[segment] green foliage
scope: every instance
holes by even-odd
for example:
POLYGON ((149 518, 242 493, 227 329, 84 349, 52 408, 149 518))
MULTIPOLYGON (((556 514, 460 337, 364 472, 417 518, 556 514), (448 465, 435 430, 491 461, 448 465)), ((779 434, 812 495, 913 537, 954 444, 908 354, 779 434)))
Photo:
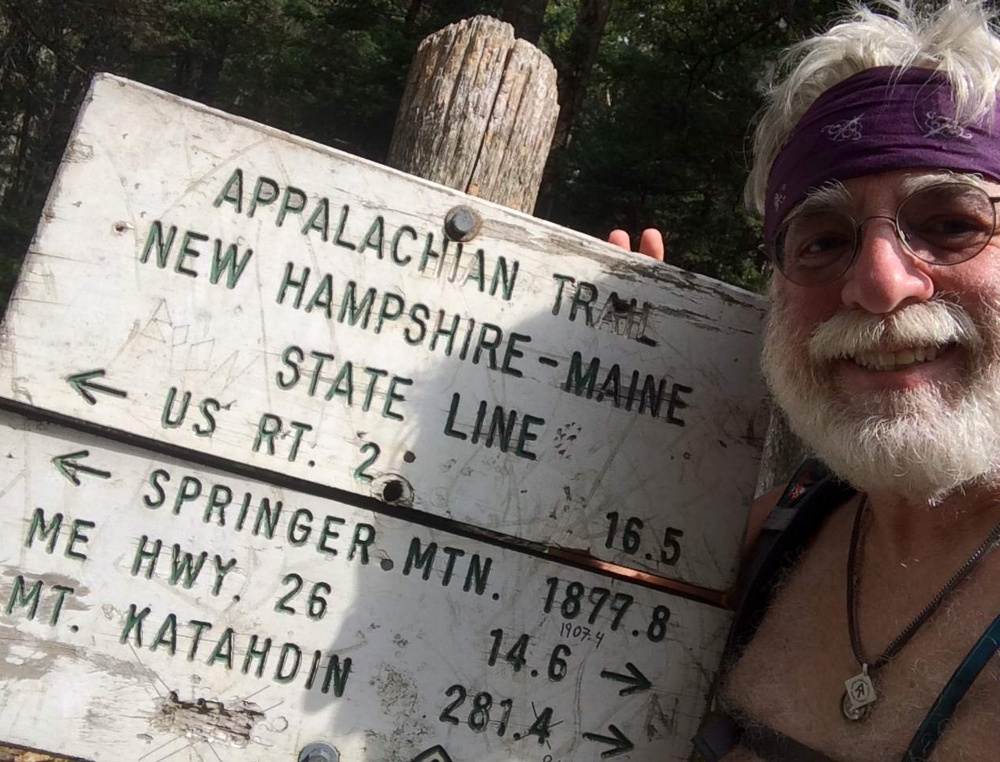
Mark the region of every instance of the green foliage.
POLYGON ((760 89, 778 51, 836 8, 833 2, 799 4, 796 18, 790 19, 784 3, 731 0, 672 0, 650 3, 639 0, 621 0, 613 6, 591 82, 586 107, 567 151, 564 180, 551 215, 556 222, 600 236, 618 226, 637 234, 643 227, 656 226, 665 232, 668 243, 667 262, 754 289, 761 287, 758 225, 747 217, 742 206, 742 188, 747 172, 751 120, 761 104, 760 89))

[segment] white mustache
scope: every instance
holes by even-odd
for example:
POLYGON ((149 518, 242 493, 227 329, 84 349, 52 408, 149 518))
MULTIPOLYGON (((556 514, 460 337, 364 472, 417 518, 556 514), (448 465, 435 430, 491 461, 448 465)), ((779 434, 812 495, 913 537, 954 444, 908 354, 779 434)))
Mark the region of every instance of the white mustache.
POLYGON ((890 314, 884 315, 871 314, 861 310, 845 310, 837 313, 814 330, 809 342, 810 359, 818 362, 849 358, 868 352, 892 352, 919 347, 939 347, 955 343, 964 345, 974 350, 982 347, 984 342, 980 331, 965 308, 953 302, 938 298, 929 301, 912 304, 890 314))

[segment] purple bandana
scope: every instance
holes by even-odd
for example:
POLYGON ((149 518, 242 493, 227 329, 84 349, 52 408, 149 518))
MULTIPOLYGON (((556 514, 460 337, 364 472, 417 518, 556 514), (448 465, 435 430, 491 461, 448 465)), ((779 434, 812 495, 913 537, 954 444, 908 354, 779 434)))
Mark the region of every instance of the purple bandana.
POLYGON ((770 242, 784 217, 811 190, 833 180, 842 180, 899 169, 930 168, 979 173, 1000 179, 1000 140, 992 134, 987 122, 965 126, 956 123, 952 90, 945 77, 932 70, 919 68, 876 67, 864 71, 828 89, 805 112, 776 158, 768 178, 764 230, 765 241, 770 242))

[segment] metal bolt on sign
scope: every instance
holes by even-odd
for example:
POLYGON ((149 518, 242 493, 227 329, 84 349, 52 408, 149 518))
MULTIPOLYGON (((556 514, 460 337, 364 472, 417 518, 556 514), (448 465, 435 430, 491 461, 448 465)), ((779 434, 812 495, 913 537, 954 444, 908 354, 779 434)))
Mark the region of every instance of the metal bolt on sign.
POLYGON ((478 213, 467 206, 455 206, 446 215, 444 228, 447 237, 456 242, 468 242, 478 234, 481 228, 482 220, 478 213))
POLYGON ((329 744, 319 742, 307 744, 299 753, 298 762, 339 762, 339 752, 329 744))

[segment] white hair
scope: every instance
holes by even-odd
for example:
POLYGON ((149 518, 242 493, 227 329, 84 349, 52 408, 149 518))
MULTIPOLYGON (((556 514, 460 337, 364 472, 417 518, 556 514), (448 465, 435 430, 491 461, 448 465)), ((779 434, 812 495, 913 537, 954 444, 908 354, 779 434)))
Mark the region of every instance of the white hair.
POLYGON ((965 123, 976 122, 993 114, 1000 82, 1000 41, 991 28, 992 14, 984 8, 981 0, 951 0, 934 12, 914 7, 914 0, 883 0, 882 4, 892 11, 895 17, 877 13, 865 6, 854 4, 849 14, 824 33, 804 40, 786 50, 779 69, 789 73, 770 89, 753 138, 753 164, 745 191, 745 202, 752 211, 763 214, 768 176, 773 162, 791 131, 809 106, 827 89, 860 72, 874 67, 891 66, 899 68, 920 67, 939 70, 948 77, 954 91, 958 118, 965 123))

